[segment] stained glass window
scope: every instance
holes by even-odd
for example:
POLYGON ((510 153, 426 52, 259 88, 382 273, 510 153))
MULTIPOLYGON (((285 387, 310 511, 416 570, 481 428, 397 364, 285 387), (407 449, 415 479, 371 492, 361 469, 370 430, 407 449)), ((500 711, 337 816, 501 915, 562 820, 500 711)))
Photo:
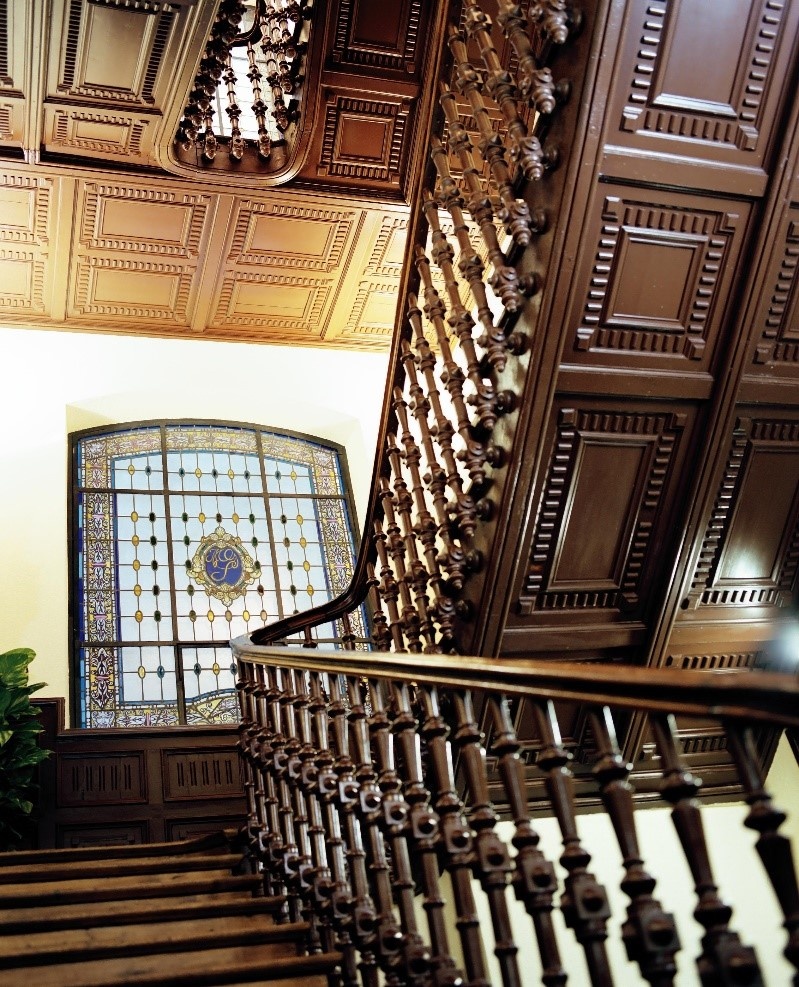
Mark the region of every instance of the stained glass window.
MULTIPOLYGON (((73 601, 74 723, 86 727, 125 727, 236 722, 235 668, 227 641, 258 627, 337 596, 348 586, 353 570, 354 548, 350 509, 341 450, 311 438, 270 432, 253 426, 173 422, 77 433, 73 438, 73 601)), ((339 630, 331 625, 317 631, 321 642, 334 646, 339 630)), ((365 642, 364 617, 359 614, 354 633, 365 642)))

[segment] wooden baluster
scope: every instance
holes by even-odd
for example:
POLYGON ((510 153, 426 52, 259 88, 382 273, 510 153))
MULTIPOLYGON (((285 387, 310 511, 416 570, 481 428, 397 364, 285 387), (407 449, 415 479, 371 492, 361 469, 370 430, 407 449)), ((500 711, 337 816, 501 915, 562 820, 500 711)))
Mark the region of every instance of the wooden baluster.
POLYGON ((613 720, 608 706, 588 711, 599 755, 593 771, 599 782, 604 806, 611 819, 622 854, 625 876, 620 886, 630 899, 626 920, 622 927, 622 937, 630 960, 638 963, 644 978, 657 987, 666 987, 672 983, 677 970, 674 958, 681 946, 673 916, 664 912, 660 903, 652 895, 656 881, 644 868, 638 844, 634 814, 633 790, 628 780, 632 765, 625 762, 619 750, 613 720))
MULTIPOLYGON (((509 312, 519 311, 524 303, 524 291, 514 267, 510 265, 500 246, 494 222, 493 210, 489 196, 482 186, 472 155, 472 146, 468 133, 460 122, 454 94, 443 83, 440 101, 445 113, 450 135, 449 146, 460 162, 467 193, 466 206, 473 220, 480 230, 488 251, 488 255, 493 267, 489 282, 495 294, 509 312)), ((435 143, 432 152, 437 153, 435 143)))
POLYGON ((296 772, 296 783, 302 790, 307 807, 307 828, 311 865, 303 874, 303 878, 309 885, 313 906, 310 919, 318 925, 323 951, 328 952, 337 948, 331 921, 330 895, 332 886, 331 870, 328 861, 324 826, 318 788, 317 750, 313 742, 312 703, 309 680, 309 673, 295 669, 293 673, 297 730, 299 746, 296 752, 298 767, 289 769, 296 772))
POLYGON ((458 749, 469 796, 468 821, 474 833, 475 859, 473 868, 489 903, 495 942, 495 952, 505 987, 520 987, 522 981, 517 960, 518 947, 514 943, 506 894, 507 879, 513 869, 506 845, 494 829, 498 820, 489 796, 482 734, 476 722, 471 691, 457 689, 452 692, 456 722, 452 745, 458 749))
POLYGON ((342 835, 340 815, 336 797, 338 793, 338 775, 335 770, 335 758, 330 746, 329 727, 330 723, 321 673, 310 672, 310 709, 315 746, 316 788, 318 792, 324 820, 325 844, 332 880, 328 896, 331 920, 336 931, 336 944, 343 954, 343 979, 347 987, 353 987, 358 981, 356 952, 352 935, 352 911, 353 895, 348 879, 346 863, 346 845, 342 835))
MULTIPOLYGON (((393 482, 394 497, 382 497, 387 520, 389 520, 389 510, 393 514, 395 504, 401 525, 401 535, 408 567, 405 573, 406 580, 413 591, 419 632, 424 642, 423 650, 427 653, 439 652, 435 638, 434 612, 430 608, 427 592, 429 573, 419 555, 417 545, 417 538, 421 541, 413 521, 412 513, 414 502, 402 473, 400 453, 396 437, 392 432, 387 437, 387 449, 393 482)), ((433 556, 435 559, 435 550, 433 545, 433 556)))
MULTIPOLYGON (((518 248, 529 247, 533 233, 538 231, 533 223, 527 203, 517 198, 514 192, 509 169, 506 160, 503 139, 494 129, 483 100, 479 76, 469 61, 464 34, 451 24, 448 41, 455 63, 457 88, 467 98, 480 134, 479 148, 483 158, 488 164, 499 194, 500 206, 498 210, 498 217, 518 248)), ((474 13, 470 24, 475 27, 474 13)), ((480 11, 483 18, 487 19, 487 15, 480 11)))
POLYGON ((310 872, 313 866, 309 833, 309 823, 307 802, 301 783, 302 762, 298 753, 303 743, 299 735, 296 705, 300 698, 297 691, 296 676, 294 669, 284 669, 282 673, 283 693, 281 697, 282 716, 286 738, 285 751, 286 757, 284 778, 291 794, 293 831, 297 846, 296 871, 300 893, 306 901, 312 889, 312 876, 310 872))
POLYGON ((415 606, 411 596, 411 579, 405 567, 406 547, 394 511, 395 498, 387 480, 382 476, 379 481, 380 497, 384 515, 385 529, 385 543, 392 562, 392 569, 395 576, 400 599, 402 606, 400 618, 403 635, 408 643, 408 650, 413 653, 418 653, 423 649, 420 634, 422 621, 426 619, 426 605, 420 610, 415 606))
POLYGON ((438 527, 437 534, 445 549, 438 559, 447 573, 449 583, 456 594, 462 587, 466 572, 465 552, 452 536, 446 494, 447 483, 445 471, 437 460, 431 429, 428 420, 430 405, 418 380, 415 358, 407 342, 402 341, 402 357, 408 379, 411 408, 420 430, 428 471, 423 479, 431 492, 438 527))
POLYGON ((373 630, 372 637, 379 651, 391 651, 392 637, 385 614, 382 609, 382 599, 379 592, 380 581, 376 575, 373 564, 367 563, 367 584, 369 588, 372 605, 372 624, 373 630))
POLYGON ((377 772, 372 760, 368 720, 363 700, 361 680, 353 676, 347 676, 347 686, 350 710, 347 717, 349 724, 351 745, 355 764, 355 776, 358 786, 358 800, 354 808, 358 816, 365 839, 365 852, 370 884, 377 908, 376 923, 376 946, 387 987, 398 987, 401 982, 400 971, 402 960, 402 935, 394 914, 390 870, 385 850, 383 834, 379 826, 382 813, 382 795, 377 782, 377 772))
MULTIPOLYGON (((551 70, 537 61, 530 40, 530 30, 528 22, 522 11, 521 5, 510 0, 497 0, 498 6, 497 20, 511 44, 518 58, 519 92, 523 98, 530 101, 538 113, 547 115, 554 111, 556 103, 555 91, 551 70)), ((517 116, 517 109, 505 105, 508 100, 513 98, 513 88, 506 89, 511 77, 503 71, 495 52, 492 56, 489 50, 490 36, 486 37, 474 30, 488 73, 487 83, 490 91, 497 102, 510 126, 512 117, 517 116), (501 75, 507 75, 509 80, 502 79, 501 75)), ((518 129, 515 133, 509 130, 515 143, 522 143, 524 139, 518 129)), ((534 180, 533 175, 529 175, 522 165, 527 177, 534 180)), ((467 30, 470 30, 467 12, 467 30)), ((476 17, 473 22, 476 26, 478 22, 476 17)), ((537 152, 540 156, 540 144, 537 152)))
POLYGON ((698 972, 703 985, 743 983, 757 987, 762 981, 754 949, 742 945, 737 934, 727 927, 733 910, 720 899, 712 873, 699 806, 695 798, 702 782, 687 770, 677 749, 676 727, 673 715, 656 714, 650 720, 664 775, 660 793, 673 806, 672 818, 694 879, 698 903, 693 915, 706 931, 702 939, 702 952, 697 959, 698 972))
MULTIPOLYGON (((484 445, 475 436, 463 394, 464 374, 452 355, 444 319, 445 307, 432 282, 429 261, 421 247, 416 247, 416 265, 424 285, 425 305, 424 310, 427 317, 434 327, 443 365, 440 375, 449 395, 456 418, 457 430, 464 446, 457 456, 465 465, 472 483, 479 487, 485 483, 485 473, 486 451, 484 445)), ((417 338, 417 351, 422 355, 417 338)))
POLYGON ((268 133, 266 123, 266 113, 267 107, 262 97, 261 85, 262 75, 256 61, 255 49, 251 43, 247 43, 247 50, 249 69, 247 76, 250 82, 253 93, 253 100, 252 109, 255 115, 258 127, 257 150, 260 157, 267 161, 271 154, 271 140, 268 133))
POLYGON ((398 740, 404 769, 403 794, 410 807, 410 832, 420 870, 420 881, 424 897, 423 905, 427 918, 432 953, 430 961, 437 987, 460 987, 463 983, 463 977, 450 952, 444 912, 445 902, 441 894, 437 846, 441 838, 439 815, 431 808, 431 794, 425 782, 425 774, 422 763, 420 736, 410 700, 408 683, 393 681, 392 689, 395 712, 393 731, 398 740))
POLYGON ((340 637, 343 650, 351 651, 355 651, 357 638, 353 628, 350 614, 346 613, 341 616, 341 632, 340 637))
POLYGON ((463 812, 463 806, 455 788, 451 752, 448 740, 449 729, 441 713, 436 685, 420 686, 420 696, 424 719, 419 731, 427 746, 428 762, 426 772, 435 788, 435 809, 440 820, 441 854, 451 879, 457 919, 469 987, 489 987, 490 983, 486 970, 478 919, 471 882, 471 868, 474 851, 471 832, 463 812))
POLYGON ((369 719, 369 726, 377 780, 381 794, 381 821, 389 842, 392 873, 392 886, 400 915, 401 945, 405 975, 409 983, 423 987, 430 970, 430 952, 419 932, 414 904, 415 884, 411 867, 408 840, 410 806, 402 794, 402 785, 395 766, 393 736, 386 703, 386 685, 382 680, 370 679, 368 685, 372 713, 369 719))
POLYGON ((529 14, 530 19, 542 33, 545 40, 558 45, 563 44, 567 41, 575 16, 568 11, 566 0, 536 0, 530 5, 529 14))
MULTIPOLYGON (((399 459, 404 460, 411 477, 411 496, 416 519, 414 524, 410 507, 402 514, 403 526, 412 525, 413 537, 421 543, 424 557, 425 585, 432 590, 435 602, 433 609, 441 639, 434 649, 447 651, 452 645, 455 604, 448 592, 449 588, 444 580, 440 566, 446 562, 446 555, 453 543, 448 528, 443 492, 439 502, 433 505, 438 517, 434 519, 428 508, 425 486, 420 471, 421 452, 410 430, 406 404, 401 389, 397 387, 394 391, 393 405, 401 430, 402 451, 398 448, 395 437, 391 436, 388 451, 394 477, 401 476, 399 459), (437 534, 440 527, 445 531, 442 537, 445 556, 438 557, 437 534)), ((421 589, 421 577, 413 582, 418 594, 421 589)), ((400 503, 405 499, 398 490, 397 496, 400 503)), ((406 493, 408 487, 402 482, 406 493)))
MULTIPOLYGON (((430 403, 436 427, 435 439, 444 461, 446 483, 453 497, 452 504, 447 507, 454 514, 461 537, 469 542, 473 537, 476 529, 477 513, 474 501, 471 496, 465 493, 452 444, 453 426, 443 411, 434 373, 435 365, 435 357, 424 335, 420 313, 415 295, 409 294, 409 318, 415 333, 415 341, 418 365, 427 386, 426 397, 430 403)), ((476 563, 476 558, 470 561, 476 563)))
POLYGON ((378 987, 378 973, 375 951, 378 917, 370 892, 360 824, 355 810, 360 796, 360 786, 355 776, 353 761, 350 754, 346 706, 343 700, 342 682, 338 676, 331 676, 329 680, 330 698, 328 705, 331 729, 331 749, 335 755, 334 768, 337 778, 336 802, 340 811, 352 896, 350 904, 352 921, 351 928, 353 939, 361 951, 359 966, 365 987, 378 987))
MULTIPOLYGON (((273 742, 275 727, 271 717, 269 670, 264 666, 259 666, 255 695, 259 728, 257 743, 258 774, 260 780, 266 826, 261 839, 261 857, 264 861, 268 878, 267 894, 287 895, 286 877, 282 867, 284 845, 281 832, 278 791, 278 786, 272 770, 273 742)), ((279 920, 289 921, 289 907, 287 901, 279 920)))
POLYGON ((568 927, 573 929, 585 952, 589 973, 594 987, 607 987, 613 983, 605 948, 607 935, 606 922, 611 915, 605 890, 588 870, 591 857, 580 841, 576 823, 572 776, 567 766, 570 756, 563 747, 554 707, 550 701, 540 702, 532 700, 531 704, 543 745, 536 763, 545 774, 547 792, 562 833, 564 851, 559 860, 567 872, 561 907, 568 927))
POLYGON ((484 378, 473 338, 474 319, 464 306, 460 294, 459 284, 453 266, 454 250, 441 228, 436 201, 429 193, 424 193, 424 209, 431 232, 432 247, 431 252, 434 260, 444 276, 451 313, 448 320, 460 344, 466 360, 468 377, 475 391, 466 401, 475 408, 477 418, 476 427, 487 435, 493 430, 497 419, 496 393, 493 384, 484 378))
POLYGON ((489 698, 489 710, 492 716, 494 731, 491 748, 498 759, 498 768, 514 823, 515 830, 512 842, 517 851, 515 862, 516 872, 513 881, 517 898, 522 901, 533 921, 542 967, 542 981, 545 987, 563 987, 566 983, 566 973, 562 966, 555 929, 552 921, 553 899, 558 887, 554 867, 537 846, 541 840, 531 823, 527 800, 524 767, 518 755, 520 746, 511 718, 508 702, 504 696, 493 694, 489 698))
MULTIPOLYGON (((377 587, 380 598, 385 602, 389 617, 389 627, 394 650, 398 652, 404 652, 408 651, 403 633, 403 623, 397 603, 400 593, 400 588, 390 564, 386 547, 387 537, 380 522, 376 519, 373 524, 375 533, 374 538, 376 550, 381 567, 380 572, 380 580, 377 587)), ((421 650, 417 640, 417 651, 421 650)))
POLYGON ((283 680, 284 670, 277 668, 268 668, 267 675, 270 687, 267 695, 274 731, 271 741, 271 761, 269 768, 275 778, 282 848, 280 864, 289 894, 289 910, 292 922, 301 920, 300 898, 301 890, 299 877, 300 853, 295 825, 294 805, 287 772, 288 759, 287 740, 283 715, 286 693, 283 680))
POLYGON ((467 224, 463 212, 465 202, 451 174, 448 156, 441 142, 436 136, 431 141, 431 156, 439 176, 439 188, 438 199, 452 218, 460 252, 458 266, 469 286, 477 307, 477 316, 482 329, 482 334, 477 341, 486 351, 487 358, 492 368, 499 374, 505 368, 511 339, 506 339, 504 330, 495 324, 493 315, 488 302, 484 278, 484 266, 481 258, 472 245, 467 224))
MULTIPOLYGON (((789 936, 783 955, 799 970, 799 893, 790 839, 777 832, 786 818, 785 813, 773 805, 770 795, 764 788, 764 779, 754 742, 751 728, 730 724, 727 728, 728 746, 733 756, 750 810, 743 824, 758 833, 756 846, 785 918, 784 926, 789 936)), ((793 976, 794 987, 799 987, 799 973, 793 976)))

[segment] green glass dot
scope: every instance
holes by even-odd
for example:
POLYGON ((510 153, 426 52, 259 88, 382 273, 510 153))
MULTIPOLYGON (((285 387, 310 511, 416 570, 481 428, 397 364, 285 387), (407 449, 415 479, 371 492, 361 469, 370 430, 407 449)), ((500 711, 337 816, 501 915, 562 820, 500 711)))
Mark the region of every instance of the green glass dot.
POLYGON ((157 544, 158 539, 155 535, 151 535, 149 540, 151 545, 153 545, 157 544))
POLYGON ((153 560, 151 563, 151 567, 154 572, 158 569, 158 564, 157 560, 153 560))
POLYGON ((190 559, 186 559, 185 564, 185 569, 190 570, 192 566, 192 563, 190 559))
POLYGON ((218 478, 218 472, 216 468, 213 468, 211 472, 212 477, 217 478, 218 478))
POLYGON ((162 616, 160 611, 156 610, 153 616, 156 623, 160 622, 162 616))
POLYGON ((251 540, 251 544, 255 547, 258 545, 258 541, 257 537, 253 537, 251 540))
POLYGON ((187 586, 187 592, 189 596, 193 596, 195 592, 195 588, 192 583, 187 586))
POLYGON ((291 540, 287 537, 283 538, 283 543, 285 547, 290 547, 291 543, 291 540))
POLYGON ((194 673, 198 676, 200 675, 202 670, 201 666, 198 662, 194 664, 193 669, 194 673))
POLYGON ((196 611, 190 609, 189 613, 189 617, 192 622, 196 622, 196 611))
POLYGON ((188 546, 191 542, 190 536, 186 535, 183 538, 183 540, 184 544, 188 546))
POLYGON ((159 679, 163 679, 165 675, 165 669, 160 664, 157 669, 157 675, 159 679))
POLYGON ((160 587, 156 584, 154 584, 152 588, 152 592, 154 596, 158 596, 160 593, 160 587))
POLYGON ((285 514, 282 514, 280 518, 281 523, 285 525, 287 522, 287 518, 285 514))
POLYGON ((245 479, 249 479, 251 475, 249 470, 245 470, 243 475, 245 479))
POLYGON ((184 468, 181 467, 178 471, 178 475, 181 477, 185 477, 186 473, 184 468))
POLYGON ((182 512, 181 518, 183 522, 187 522, 188 520, 188 515, 185 511, 183 514, 182 512))
POLYGON ((295 596, 297 594, 297 590, 296 586, 292 584, 290 587, 290 591, 291 595, 295 596))
POLYGON ((217 513, 215 516, 218 523, 221 523, 222 519, 222 517, 221 513, 217 513))
POLYGON ((154 512, 150 512, 148 516, 150 521, 153 522, 156 520, 156 516, 154 512))
POLYGON ((290 571, 292 571, 294 567, 293 562, 289 561, 287 563, 287 569, 290 571))
POLYGON ((254 563, 254 568, 257 572, 261 570, 261 564, 257 559, 254 563))
POLYGON ((249 520, 251 524, 254 524, 255 522, 255 518, 254 514, 251 513, 249 516, 249 520))
POLYGON ((152 469, 148 464, 145 468, 145 474, 149 476, 152 472, 152 469))
POLYGON ((280 481, 281 477, 281 473, 280 470, 276 470, 274 475, 276 480, 280 481))
POLYGON ((236 667, 235 663, 231 663, 230 667, 230 671, 232 675, 235 675, 237 670, 236 667))

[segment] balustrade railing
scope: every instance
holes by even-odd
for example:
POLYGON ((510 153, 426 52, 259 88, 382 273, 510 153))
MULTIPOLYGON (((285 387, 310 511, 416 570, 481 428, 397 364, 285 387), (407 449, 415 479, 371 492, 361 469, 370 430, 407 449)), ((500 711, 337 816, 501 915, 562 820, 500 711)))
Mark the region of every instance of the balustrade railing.
MULTIPOLYGON (((674 716, 712 718, 724 731, 748 809, 744 825, 757 833, 755 847, 780 906, 788 937, 783 956, 799 967, 799 894, 789 840, 778 832, 785 817, 767 793, 753 739, 758 730, 799 724, 799 683, 791 677, 756 672, 745 676, 512 660, 498 663, 463 657, 395 655, 256 648, 245 638, 235 641, 243 718, 240 744, 245 766, 250 846, 263 869, 265 891, 287 895, 286 920, 304 917, 314 922, 316 949, 343 952, 342 984, 391 984, 566 984, 564 961, 579 943, 591 984, 674 983, 680 952, 678 925, 685 928, 691 908, 700 932, 696 969, 702 985, 764 984, 754 940, 736 931, 732 909, 719 889, 731 876, 713 869, 700 802, 701 780, 692 775, 676 734, 674 716), (660 765, 659 795, 667 804, 695 887, 696 903, 661 901, 651 869, 665 867, 662 854, 646 865, 640 847, 631 768, 620 753, 615 726, 629 709, 647 713, 660 765), (572 773, 555 705, 583 703, 590 724, 597 798, 610 820, 602 844, 589 850, 577 812, 572 773), (548 814, 557 820, 562 846, 558 863, 545 855, 526 791, 534 773, 545 780, 548 814), (625 913, 612 920, 610 892, 599 882, 592 863, 608 857, 616 834, 625 913), (523 704, 536 726, 535 764, 522 761, 517 726, 523 704), (640 971, 613 976, 607 940, 619 927, 627 957, 640 971), (532 936, 513 914, 513 897, 530 918, 539 957, 531 956, 532 936), (494 804, 507 805, 509 820, 500 820, 494 804)), ((694 962, 690 955, 679 961, 681 970, 694 962)), ((667 857, 666 872, 681 865, 667 857)))
POLYGON ((467 589, 479 581, 503 488, 529 339, 513 325, 529 299, 540 289, 542 274, 530 264, 544 272, 552 214, 560 186, 550 180, 563 155, 548 138, 572 88, 573 79, 556 79, 546 63, 554 50, 568 42, 581 23, 575 7, 556 0, 531 4, 526 16, 520 5, 500 0, 496 26, 479 3, 464 3, 459 27, 451 24, 439 91, 441 110, 430 138, 430 167, 413 194, 415 208, 399 327, 392 353, 368 520, 351 589, 331 605, 256 631, 253 641, 264 643, 292 636, 310 624, 341 618, 368 598, 373 616, 373 637, 379 647, 430 653, 462 650, 472 614, 467 589), (506 32, 504 63, 498 55, 498 25, 506 32), (497 425, 504 420, 504 439, 496 441, 497 425), (470 62, 470 52, 479 52, 480 67, 470 62))

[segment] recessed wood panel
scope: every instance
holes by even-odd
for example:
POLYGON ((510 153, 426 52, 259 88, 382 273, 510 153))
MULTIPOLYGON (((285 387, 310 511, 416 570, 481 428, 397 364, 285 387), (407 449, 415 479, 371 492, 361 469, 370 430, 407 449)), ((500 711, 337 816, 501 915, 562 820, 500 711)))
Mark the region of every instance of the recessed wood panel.
POLYGON ((66 806, 96 805, 143 802, 147 801, 147 791, 144 752, 129 752, 128 753, 87 755, 63 754, 59 762, 59 802, 66 806))
POLYGON ((367 281, 360 284, 344 330, 346 336, 370 335, 389 338, 393 333, 396 317, 398 284, 391 282, 379 282, 367 281))
POLYGON ((131 323, 145 321, 174 322, 185 323, 187 316, 188 299, 194 271, 181 266, 153 261, 115 260, 102 257, 86 257, 77 266, 72 314, 77 317, 102 318, 120 318, 131 323))
POLYGON ((550 440, 550 457, 543 488, 538 498, 537 520, 529 560, 516 610, 522 619, 545 613, 548 619, 572 619, 578 612, 600 620, 636 619, 646 612, 648 605, 646 589, 652 571, 658 561, 659 537, 671 508, 668 498, 682 454, 683 434, 689 419, 689 413, 628 408, 625 412, 607 405, 567 404, 564 398, 555 414, 555 428, 550 440))
POLYGON ((401 163, 405 153, 405 137, 410 106, 406 101, 381 101, 357 98, 330 92, 325 118, 321 157, 317 169, 318 174, 380 182, 391 185, 399 185, 401 163))
POLYGON ((668 181, 666 158, 689 160, 696 169, 698 186, 733 191, 743 187, 736 169, 752 174, 742 180, 761 190, 765 177, 764 166, 795 29, 795 9, 785 2, 726 0, 722 6, 701 0, 671 0, 667 3, 634 0, 628 5, 625 28, 614 76, 618 80, 610 104, 607 141, 612 151, 622 147, 628 155, 615 154, 607 166, 613 174, 645 181, 668 181), (721 163, 731 167, 727 171, 716 166, 721 163))
POLYGON ((781 221, 765 282, 766 291, 756 317, 755 327, 759 337, 753 357, 752 371, 758 372, 763 369, 792 377, 799 375, 799 204, 793 203, 787 206, 781 221))
POLYGON ((744 203, 656 191, 646 192, 602 185, 587 229, 569 321, 574 326, 570 350, 563 355, 566 362, 586 366, 612 366, 701 373, 710 368, 726 311, 727 296, 742 243, 749 207, 744 203))
POLYGON ((421 0, 385 0, 377 4, 372 0, 339 0, 336 22, 336 31, 332 54, 334 62, 346 65, 363 66, 400 71, 410 74, 416 72, 420 22, 423 6, 421 0))
POLYGON ((65 825, 56 827, 55 846, 59 848, 90 847, 128 845, 136 845, 150 842, 148 821, 142 820, 121 824, 81 825, 65 825))
POLYGON ((719 619, 732 617, 734 612, 754 607, 773 609, 789 605, 792 600, 792 589, 799 563, 799 421, 783 418, 751 418, 740 416, 734 430, 722 479, 705 533, 689 596, 683 603, 682 620, 704 619, 710 607, 719 619))
POLYGON ((239 759, 236 750, 225 752, 217 750, 200 748, 192 750, 162 750, 164 802, 174 801, 227 798, 238 795, 243 791, 239 759))
POLYGON ((290 205, 285 203, 245 200, 240 203, 234 218, 234 231, 227 259, 231 264, 287 267, 315 271, 332 271, 342 265, 345 249, 349 242, 358 216, 357 211, 290 205))
POLYGON ((5 310, 12 314, 44 315, 46 311, 45 302, 45 284, 46 268, 44 260, 31 251, 0 248, 0 311, 5 310))
POLYGON ((239 326, 255 329, 272 327, 286 333, 312 334, 318 337, 322 326, 322 317, 331 287, 331 282, 323 278, 303 277, 279 273, 246 272, 229 275, 224 282, 213 325, 222 329, 239 326))

